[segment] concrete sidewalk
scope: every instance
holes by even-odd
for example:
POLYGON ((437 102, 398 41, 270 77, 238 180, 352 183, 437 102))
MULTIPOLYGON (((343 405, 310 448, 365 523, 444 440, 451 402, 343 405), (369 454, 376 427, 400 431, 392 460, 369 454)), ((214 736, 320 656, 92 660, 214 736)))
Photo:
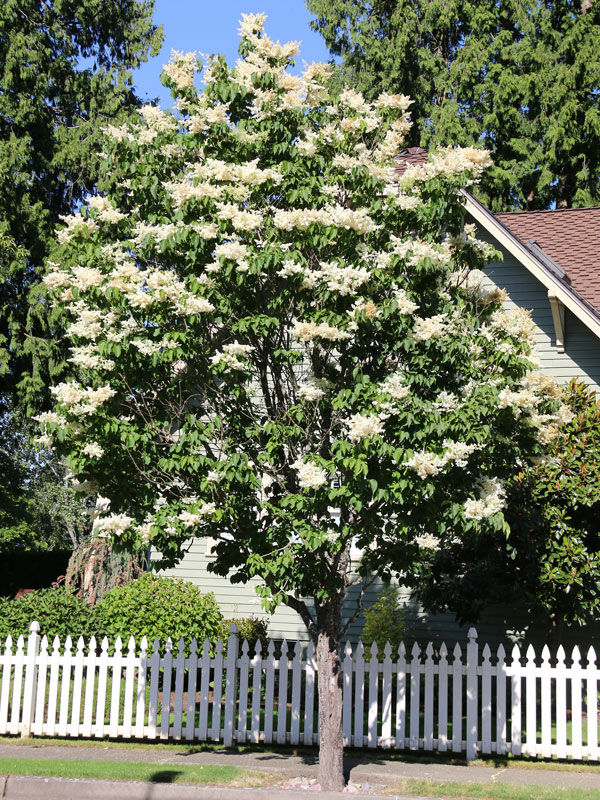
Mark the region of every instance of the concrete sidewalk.
MULTIPOLYGON (((135 746, 119 748, 107 746, 100 742, 83 746, 56 745, 37 738, 24 743, 20 740, 0 744, 0 757, 7 758, 141 763, 161 765, 224 765, 263 771, 270 775, 281 776, 282 782, 301 777, 311 780, 317 777, 317 753, 297 756, 281 752, 222 750, 202 750, 202 745, 184 744, 168 749, 135 746)), ((515 767, 474 766, 445 764, 421 759, 410 761, 386 759, 380 751, 374 751, 360 758, 346 758, 347 779, 357 786, 368 784, 368 791, 376 792, 405 778, 413 778, 422 780, 557 786, 600 789, 600 770, 585 771, 545 768, 526 769, 515 767)), ((149 794, 148 784, 142 784, 147 787, 145 797, 159 797, 152 792, 165 788, 169 791, 181 789, 183 785, 151 784, 154 790, 149 794)), ((277 789, 257 790, 243 789, 264 797, 266 792, 269 797, 280 796, 277 789)), ((195 796, 203 798, 202 787, 194 786, 195 796)), ((239 798, 241 789, 226 790, 239 798)), ((169 794, 160 794, 160 798, 175 797, 169 794)), ((43 789, 39 796, 49 797, 43 789)), ((290 798, 287 790, 282 796, 290 798)), ((94 781, 80 781, 82 785, 94 781)), ((59 800, 67 800, 62 793, 59 800)), ((318 795, 325 798, 325 792, 318 795)))

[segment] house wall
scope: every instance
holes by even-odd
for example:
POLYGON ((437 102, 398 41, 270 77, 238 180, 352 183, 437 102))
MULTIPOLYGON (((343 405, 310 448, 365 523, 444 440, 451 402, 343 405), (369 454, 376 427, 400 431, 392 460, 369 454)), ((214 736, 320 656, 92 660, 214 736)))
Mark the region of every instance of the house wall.
MULTIPOLYGON (((564 382, 579 376, 596 390, 600 387, 600 347, 597 338, 568 310, 566 316, 565 354, 556 353, 554 325, 546 288, 507 251, 503 251, 503 261, 490 264, 486 271, 488 281, 508 291, 510 298, 506 307, 519 306, 530 310, 537 329, 536 336, 537 348, 542 368, 564 382)), ((209 560, 206 540, 193 540, 186 556, 177 567, 164 573, 188 580, 214 593, 225 616, 265 616, 254 590, 257 581, 246 584, 232 584, 226 579, 208 572, 209 560)), ((546 638, 546 632, 540 621, 530 619, 517 609, 499 606, 490 609, 476 625, 480 640, 495 645, 501 642, 509 646, 512 641, 540 642, 546 638)), ((411 599, 408 590, 401 590, 409 629, 409 640, 414 639, 423 643, 431 640, 438 646, 443 640, 450 648, 457 642, 465 644, 468 626, 458 626, 452 614, 428 615, 411 599)), ((269 633, 272 637, 306 641, 309 635, 297 613, 281 606, 270 619, 269 633)), ((564 644, 599 644, 600 627, 571 630, 563 639, 564 644)), ((375 602, 383 584, 377 584, 365 596, 365 608, 375 602)), ((359 638, 364 622, 361 616, 351 628, 349 638, 354 641, 359 638)), ((485 232, 478 231, 479 237, 497 245, 485 232)), ((352 592, 347 606, 349 615, 354 595, 352 592)))

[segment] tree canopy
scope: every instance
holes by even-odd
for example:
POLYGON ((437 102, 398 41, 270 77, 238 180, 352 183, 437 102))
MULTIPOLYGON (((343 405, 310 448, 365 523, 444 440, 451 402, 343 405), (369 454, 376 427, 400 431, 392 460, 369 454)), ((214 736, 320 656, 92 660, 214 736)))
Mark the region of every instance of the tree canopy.
POLYGON ((475 179, 490 161, 487 152, 471 148, 441 150, 425 165, 409 168, 395 186, 393 160, 409 128, 407 96, 383 93, 372 103, 352 89, 332 93, 327 65, 309 65, 300 78, 286 71, 298 45, 273 42, 263 31, 264 15, 243 18, 241 58, 231 70, 222 57, 211 59, 204 71, 205 91, 197 92, 193 79, 199 64, 193 54, 176 54, 163 73, 177 100, 177 115, 146 105, 137 123, 110 127, 104 169, 124 177, 108 196, 94 195, 61 229, 54 267, 43 280, 71 318, 68 334, 75 376, 52 387, 57 408, 38 416, 45 442, 66 458, 83 491, 99 490, 112 503, 94 531, 133 550, 151 542, 167 564, 178 562, 191 535, 217 537, 213 570, 239 582, 257 575, 266 607, 284 603, 301 614, 318 648, 322 786, 342 786, 340 663, 343 604, 351 581, 350 549, 353 542, 363 551, 357 570, 367 588, 374 575, 414 577, 425 553, 459 537, 480 538, 504 529, 505 478, 558 433, 559 425, 571 416, 551 379, 534 372, 530 356, 533 325, 527 313, 502 310, 502 291, 485 292, 477 269, 494 253, 465 225, 461 188, 475 179))
POLYGON ((492 154, 494 166, 484 177, 478 193, 494 211, 518 208, 541 209, 553 206, 582 206, 600 203, 600 4, 586 0, 553 0, 549 2, 478 0, 371 0, 306 0, 307 7, 316 17, 311 26, 322 35, 333 56, 341 57, 340 77, 371 99, 381 91, 409 93, 413 99, 412 114, 414 125, 409 143, 422 146, 482 143, 492 154))
POLYGON ((0 5, 0 371, 3 381, 0 403, 12 399, 13 412, 36 406, 46 398, 48 378, 64 365, 63 354, 52 342, 59 314, 50 315, 39 283, 59 216, 72 212, 100 178, 101 128, 108 124, 127 117, 139 104, 133 90, 130 70, 158 50, 163 34, 152 23, 153 0, 46 0, 5 0, 0 5))

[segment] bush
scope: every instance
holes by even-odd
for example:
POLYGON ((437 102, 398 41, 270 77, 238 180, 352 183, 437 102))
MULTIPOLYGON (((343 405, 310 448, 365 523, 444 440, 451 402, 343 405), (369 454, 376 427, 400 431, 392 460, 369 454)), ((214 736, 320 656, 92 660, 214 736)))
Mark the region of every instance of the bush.
POLYGON ((377 645, 379 661, 383 659, 383 653, 385 645, 389 641, 392 648, 392 660, 396 658, 399 645, 406 637, 408 628, 405 618, 405 611, 399 607, 398 588, 394 586, 387 586, 380 594, 373 606, 364 612, 365 623, 360 637, 365 647, 365 658, 370 658, 370 645, 375 641, 377 645))
POLYGON ((221 629, 223 618, 213 594, 202 594, 197 586, 183 580, 158 576, 152 573, 148 573, 125 586, 112 588, 95 607, 98 629, 110 638, 120 636, 126 643, 131 635, 138 643, 145 635, 150 645, 157 636, 163 649, 167 638, 171 637, 175 648, 180 637, 188 642, 195 637, 200 649, 205 638, 214 644, 221 629))
POLYGON ((248 640, 250 657, 254 655, 256 642, 260 639, 262 646, 262 651, 263 657, 266 653, 269 639, 267 635, 268 621, 264 619, 260 619, 253 617, 243 617, 223 620, 219 634, 225 645, 225 650, 231 624, 234 623, 238 626, 238 636, 241 652, 241 645, 244 640, 248 640))
POLYGON ((63 642, 68 634, 76 640, 81 634, 86 639, 96 632, 94 614, 85 601, 59 587, 55 588, 37 590, 26 594, 14 600, 0 597, 0 637, 2 641, 10 634, 15 641, 20 634, 27 637, 31 622, 35 620, 39 622, 41 636, 46 635, 51 640, 58 635, 63 642))

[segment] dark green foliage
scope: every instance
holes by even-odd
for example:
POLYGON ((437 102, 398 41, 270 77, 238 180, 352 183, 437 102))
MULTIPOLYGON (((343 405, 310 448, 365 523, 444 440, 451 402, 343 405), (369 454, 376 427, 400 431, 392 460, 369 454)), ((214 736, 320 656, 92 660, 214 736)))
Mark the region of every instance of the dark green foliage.
POLYGON ((110 637, 120 636, 126 640, 132 635, 138 642, 145 635, 150 643, 157 637, 163 648, 168 636, 176 643, 181 636, 188 642, 195 636, 200 648, 205 638, 214 643, 222 629, 223 619, 213 594, 202 594, 198 587, 182 580, 158 576, 152 573, 147 573, 140 578, 125 586, 112 589, 95 608, 98 629, 110 637))
POLYGON ((397 657, 398 647, 406 638, 408 629, 405 619, 405 611, 399 607, 398 587, 390 585, 383 589, 375 603, 363 612, 365 623, 360 637, 365 647, 365 658, 370 658, 370 645, 375 641, 377 645, 379 660, 383 660, 385 646, 389 640, 391 646, 393 660, 397 657))
POLYGON ((61 326, 60 313, 50 312, 39 280, 59 216, 73 210, 100 177, 101 130, 108 122, 125 119, 139 103, 132 89, 131 70, 157 51, 163 34, 152 24, 153 0, 84 0, 75 4, 69 0, 5 0, 0 5, 0 374, 4 374, 6 382, 0 394, 0 404, 10 395, 17 399, 20 411, 43 405, 49 376, 57 375, 64 366, 64 353, 55 340, 61 326))
POLYGON ((432 610, 451 608, 464 620, 476 621, 484 605, 494 602, 518 602, 527 604, 532 613, 545 616, 552 627, 560 629, 562 625, 584 624, 600 612, 600 407, 593 392, 574 380, 568 387, 568 403, 575 416, 562 435, 551 444, 547 460, 522 471, 512 480, 507 497, 506 519, 510 526, 510 535, 486 533, 436 554, 432 559, 433 573, 417 589, 418 597, 432 610))
POLYGON ((382 91, 407 93, 414 99, 412 143, 424 146, 482 143, 492 152, 496 166, 483 180, 480 195, 495 210, 517 208, 543 209, 552 205, 583 206, 600 202, 600 92, 600 4, 589 0, 558 0, 542 3, 524 3, 518 0, 499 3, 494 0, 372 0, 306 0, 307 7, 317 18, 311 25, 323 36, 332 54, 341 57, 340 77, 372 98, 382 91))
POLYGON ((51 588, 31 592, 15 600, 0 597, 0 642, 10 634, 15 642, 19 635, 27 637, 32 621, 37 620, 40 625, 40 635, 46 635, 51 641, 54 636, 59 636, 63 640, 67 636, 77 637, 81 634, 86 639, 96 632, 93 612, 83 600, 67 592, 62 588, 51 588))
POLYGON ((248 640, 250 656, 254 654, 255 646, 259 639, 262 646, 262 653, 265 654, 268 646, 268 620, 250 617, 237 618, 223 620, 218 634, 225 642, 229 636, 229 629, 232 623, 235 623, 238 629, 238 637, 240 644, 245 640, 248 640))

